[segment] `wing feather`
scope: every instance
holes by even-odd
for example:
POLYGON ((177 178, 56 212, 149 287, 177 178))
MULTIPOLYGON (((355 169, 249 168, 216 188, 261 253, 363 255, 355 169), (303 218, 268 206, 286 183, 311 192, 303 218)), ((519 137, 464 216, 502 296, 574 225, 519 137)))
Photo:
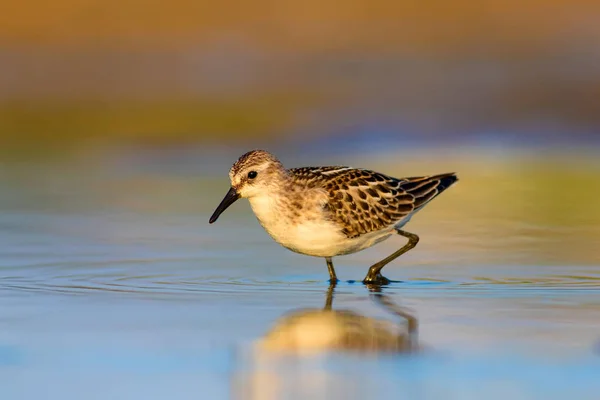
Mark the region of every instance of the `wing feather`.
POLYGON ((289 170, 297 182, 310 187, 321 187, 327 191, 329 199, 325 207, 330 217, 339 224, 343 233, 350 238, 396 225, 421 208, 457 180, 456 175, 452 173, 429 176, 405 178, 398 179, 373 171, 340 166, 329 167, 309 167, 297 168, 289 170))

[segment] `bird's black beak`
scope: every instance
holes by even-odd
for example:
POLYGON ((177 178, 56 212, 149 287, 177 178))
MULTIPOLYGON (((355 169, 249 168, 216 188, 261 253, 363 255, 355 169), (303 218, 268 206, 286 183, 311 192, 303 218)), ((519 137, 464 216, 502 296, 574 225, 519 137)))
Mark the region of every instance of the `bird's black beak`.
POLYGON ((231 187, 225 196, 212 215, 209 220, 210 224, 214 223, 218 218, 222 212, 226 210, 230 205, 240 198, 240 196, 237 192, 235 188, 231 187))

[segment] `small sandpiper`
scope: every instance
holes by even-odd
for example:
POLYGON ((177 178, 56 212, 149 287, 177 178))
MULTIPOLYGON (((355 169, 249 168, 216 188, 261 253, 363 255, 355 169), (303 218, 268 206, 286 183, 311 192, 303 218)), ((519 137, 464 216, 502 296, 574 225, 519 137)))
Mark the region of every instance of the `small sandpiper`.
POLYGON ((370 247, 397 233, 407 238, 409 242, 397 251, 370 267, 362 283, 381 285, 391 282, 380 274, 385 265, 416 246, 419 240, 417 235, 401 229, 413 215, 435 197, 458 180, 454 172, 430 176, 403 178, 395 178, 373 171, 342 166, 310 167, 286 169, 275 156, 264 150, 253 150, 241 156, 229 171, 231 187, 210 218, 209 223, 215 222, 222 212, 239 198, 247 198, 259 222, 276 242, 297 253, 325 258, 332 284, 338 281, 331 257, 354 253, 370 247))

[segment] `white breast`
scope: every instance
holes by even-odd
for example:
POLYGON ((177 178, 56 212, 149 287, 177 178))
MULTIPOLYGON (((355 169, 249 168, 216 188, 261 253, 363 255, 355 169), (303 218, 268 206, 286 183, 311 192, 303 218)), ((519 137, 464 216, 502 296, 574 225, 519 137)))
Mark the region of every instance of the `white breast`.
POLYGON ((389 237, 393 229, 386 231, 374 232, 351 239, 346 237, 341 231, 341 227, 328 219, 323 212, 322 203, 315 201, 305 203, 303 208, 297 211, 299 216, 294 214, 294 210, 289 210, 289 204, 279 201, 274 196, 256 196, 249 199, 252 209, 261 224, 274 240, 283 246, 295 252, 312 256, 327 257, 353 253, 371 246, 389 237))

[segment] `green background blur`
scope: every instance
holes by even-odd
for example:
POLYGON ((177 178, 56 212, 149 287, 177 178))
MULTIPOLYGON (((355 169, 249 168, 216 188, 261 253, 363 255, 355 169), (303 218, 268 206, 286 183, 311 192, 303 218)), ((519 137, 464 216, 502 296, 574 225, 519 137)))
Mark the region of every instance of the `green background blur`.
POLYGON ((179 0, 169 1, 25 0, 6 5, 0 15, 0 145, 4 157, 39 150, 93 147, 107 143, 180 144, 197 143, 238 144, 260 140, 282 144, 299 138, 318 147, 324 138, 356 140, 365 137, 401 144, 454 145, 564 146, 597 144, 600 119, 600 4, 596 1, 537 0, 527 1, 326 1, 256 1, 216 2, 179 0))

